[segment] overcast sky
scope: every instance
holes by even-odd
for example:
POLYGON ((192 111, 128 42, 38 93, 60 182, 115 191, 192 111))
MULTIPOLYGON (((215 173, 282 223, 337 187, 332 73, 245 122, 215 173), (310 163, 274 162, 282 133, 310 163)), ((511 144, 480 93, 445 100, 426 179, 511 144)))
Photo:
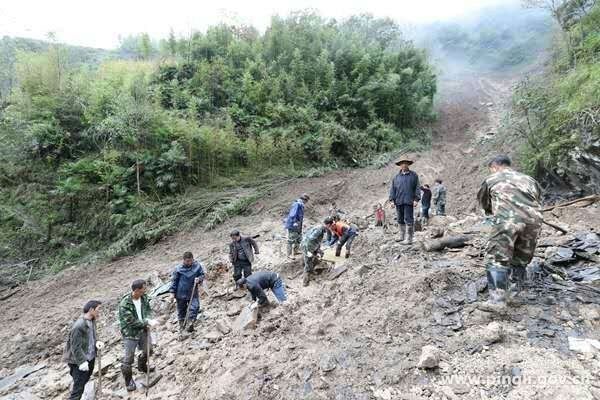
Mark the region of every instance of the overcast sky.
POLYGON ((272 15, 286 15, 295 10, 313 9, 323 16, 341 18, 360 13, 370 13, 376 16, 388 16, 400 22, 422 23, 450 19, 472 13, 486 6, 517 1, 513 0, 287 0, 95 0, 0 0, 0 37, 6 35, 45 39, 48 32, 55 32, 61 42, 95 47, 112 48, 118 45, 120 35, 124 36, 146 31, 154 38, 166 37, 171 27, 180 35, 193 29, 202 30, 219 22, 239 22, 253 25, 262 30, 267 26, 272 15))

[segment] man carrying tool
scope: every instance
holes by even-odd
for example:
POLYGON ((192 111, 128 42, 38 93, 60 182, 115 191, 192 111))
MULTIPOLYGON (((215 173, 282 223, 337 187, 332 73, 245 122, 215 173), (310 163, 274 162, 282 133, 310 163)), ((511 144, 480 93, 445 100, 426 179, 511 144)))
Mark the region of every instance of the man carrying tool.
POLYGON ((310 281, 310 277, 314 270, 314 266, 317 260, 317 255, 323 255, 323 252, 320 247, 325 235, 328 230, 326 224, 330 224, 333 223, 333 218, 327 217, 322 224, 309 229, 304 235, 302 239, 301 246, 303 253, 304 265, 303 282, 303 286, 308 286, 310 281))
POLYGON ((250 237, 242 237, 237 229, 229 233, 232 240, 229 246, 229 258, 234 268, 233 279, 237 286, 237 282, 242 276, 242 271, 245 278, 252 274, 252 264, 254 260, 254 254, 259 254, 259 250, 256 241, 250 237))
POLYGON ((132 368, 135 356, 136 349, 142 350, 142 354, 138 356, 138 370, 144 373, 148 373, 154 369, 148 369, 148 355, 152 353, 152 345, 150 339, 149 329, 159 323, 155 320, 150 318, 152 313, 148 296, 145 294, 146 290, 146 281, 139 279, 132 282, 131 289, 132 291, 124 296, 119 303, 119 322, 120 328, 123 338, 124 356, 122 360, 121 370, 125 381, 127 390, 132 391, 136 391, 136 385, 133 379, 133 375, 132 368))
POLYGON ((303 194, 292 204, 285 222, 285 227, 288 232, 287 255, 289 259, 294 259, 294 256, 299 254, 299 247, 301 240, 305 205, 310 199, 307 194, 303 194))
POLYGON ((414 233, 414 209, 420 199, 419 186, 419 179, 417 174, 408 167, 414 163, 412 160, 402 159, 394 163, 401 168, 398 173, 393 179, 389 195, 389 202, 395 206, 400 230, 400 236, 397 241, 412 245, 414 233))
POLYGON ((64 353, 64 359, 68 364, 73 381, 73 387, 68 400, 79 400, 83 395, 85 386, 93 373, 97 350, 101 350, 104 346, 103 342, 97 341, 96 330, 96 322, 99 316, 101 302, 96 300, 90 300, 83 306, 83 313, 73 324, 70 330, 64 353))
POLYGON ((432 198, 434 206, 436 207, 436 215, 444 216, 445 214, 446 196, 447 192, 446 188, 443 184, 442 180, 439 178, 435 180, 435 184, 432 198))
POLYGON ((345 223, 340 221, 336 221, 331 218, 326 218, 324 222, 326 227, 332 234, 332 239, 328 243, 329 246, 333 246, 337 242, 336 250, 335 254, 337 258, 340 256, 342 247, 345 245, 346 249, 345 257, 349 259, 350 255, 352 242, 358 233, 355 228, 345 223))
POLYGON ((478 194, 478 201, 485 214, 492 217, 492 224, 486 246, 486 268, 489 292, 489 301, 481 308, 491 311, 501 311, 505 309, 507 300, 513 300, 512 296, 519 294, 524 287, 526 276, 526 267, 533 257, 537 243, 537 239, 541 230, 542 220, 541 188, 537 181, 531 177, 511 169, 511 159, 503 154, 491 160, 488 164, 491 174, 482 184, 478 194))
POLYGON ((198 291, 198 287, 202 284, 205 274, 200 263, 194 260, 193 254, 188 251, 183 254, 183 260, 182 264, 178 265, 172 274, 171 285, 169 292, 173 294, 174 299, 176 300, 180 333, 183 333, 186 327, 188 332, 193 332, 195 322, 197 318, 200 306, 198 291))
POLYGON ((246 288, 251 293, 252 299, 255 303, 254 307, 266 305, 268 301, 264 290, 270 289, 280 305, 287 301, 287 297, 284 284, 278 273, 267 271, 257 271, 249 276, 240 279, 236 282, 240 288, 246 288))

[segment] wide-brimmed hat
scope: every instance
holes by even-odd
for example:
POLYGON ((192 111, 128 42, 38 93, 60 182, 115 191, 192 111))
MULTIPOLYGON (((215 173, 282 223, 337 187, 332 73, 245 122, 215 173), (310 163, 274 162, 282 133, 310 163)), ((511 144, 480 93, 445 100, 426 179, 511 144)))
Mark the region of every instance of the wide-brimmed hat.
POLYGON ((414 161, 406 159, 401 159, 397 161, 396 160, 395 165, 399 166, 403 163, 408 163, 406 164, 410 165, 414 164, 414 161))

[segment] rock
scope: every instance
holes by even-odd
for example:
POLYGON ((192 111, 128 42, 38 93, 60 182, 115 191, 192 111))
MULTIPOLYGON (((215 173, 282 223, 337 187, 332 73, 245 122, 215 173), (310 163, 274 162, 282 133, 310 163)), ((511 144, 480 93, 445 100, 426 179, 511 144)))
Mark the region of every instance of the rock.
POLYGON ((220 332, 216 330, 213 330, 205 334, 204 338, 210 342, 212 343, 216 342, 222 338, 223 336, 224 335, 220 332))
POLYGON ((456 385, 452 385, 451 388, 454 394, 458 395, 462 395, 467 394, 471 391, 471 389, 468 385, 464 384, 454 384, 456 385))
POLYGON ((511 382, 514 386, 522 381, 522 372, 521 368, 517 367, 512 367, 510 370, 511 380, 511 382))
POLYGON ((204 340, 201 342, 195 341, 191 343, 192 347, 196 349, 202 350, 206 350, 210 348, 210 343, 208 340, 204 340))
POLYGON ((580 353, 594 353, 600 351, 600 341, 593 339, 572 337, 568 337, 569 350, 580 353))
POLYGON ((340 265, 332 270, 329 276, 329 280, 333 280, 337 278, 342 274, 347 271, 348 267, 344 265, 340 265))
POLYGON ((94 400, 96 396, 96 388, 95 381, 92 380, 87 382, 84 388, 84 392, 81 398, 84 400, 94 400))
POLYGON ((233 325, 233 330, 236 332, 241 332, 248 329, 254 329, 256 326, 258 318, 258 307, 252 310, 249 305, 244 307, 240 314, 236 320, 233 325))
POLYGON ((231 331, 232 330, 228 320, 222 319, 216 322, 216 327, 218 331, 225 335, 229 334, 231 331))
POLYGON ((115 397, 120 399, 124 399, 128 397, 128 395, 126 389, 122 388, 121 389, 112 391, 111 393, 112 397, 115 397))
POLYGON ((0 390, 7 387, 28 376, 38 371, 47 367, 45 364, 40 364, 33 366, 25 366, 17 368, 13 374, 4 378, 0 379, 0 390))
POLYGON ((231 317, 240 314, 243 308, 243 306, 237 305, 233 305, 227 309, 226 314, 226 315, 231 317))
POLYGON ((448 386, 442 386, 440 389, 441 393, 445 396, 450 400, 458 400, 459 398, 455 395, 453 389, 448 386))
POLYGON ((571 262, 576 260, 573 249, 568 248, 564 247, 550 247, 546 249, 545 254, 546 261, 553 264, 562 264, 571 262))
POLYGON ((430 345, 422 347, 422 351, 418 362, 417 367, 423 369, 431 369, 435 368, 439 365, 440 359, 440 350, 434 346, 430 345))
POLYGON ((501 342, 504 336, 504 331, 502 326, 497 322, 492 322, 483 329, 482 334, 482 338, 486 345, 492 344, 494 343, 501 342))
POLYGON ((337 361, 335 357, 331 354, 323 354, 321 357, 319 364, 321 371, 325 372, 329 372, 335 369, 337 365, 337 361))

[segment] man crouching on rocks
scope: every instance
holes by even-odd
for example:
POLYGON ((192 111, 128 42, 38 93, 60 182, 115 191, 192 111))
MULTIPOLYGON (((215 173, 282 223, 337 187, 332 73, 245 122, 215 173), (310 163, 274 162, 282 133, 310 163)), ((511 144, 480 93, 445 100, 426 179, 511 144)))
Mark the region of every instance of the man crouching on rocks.
POLYGON ((278 303, 282 304, 287 300, 287 296, 284 284, 278 273, 267 271, 257 271, 246 278, 242 278, 237 281, 238 286, 242 289, 245 288, 250 292, 253 301, 256 302, 251 306, 254 308, 268 304, 269 302, 265 293, 263 290, 270 289, 276 298, 278 303))

